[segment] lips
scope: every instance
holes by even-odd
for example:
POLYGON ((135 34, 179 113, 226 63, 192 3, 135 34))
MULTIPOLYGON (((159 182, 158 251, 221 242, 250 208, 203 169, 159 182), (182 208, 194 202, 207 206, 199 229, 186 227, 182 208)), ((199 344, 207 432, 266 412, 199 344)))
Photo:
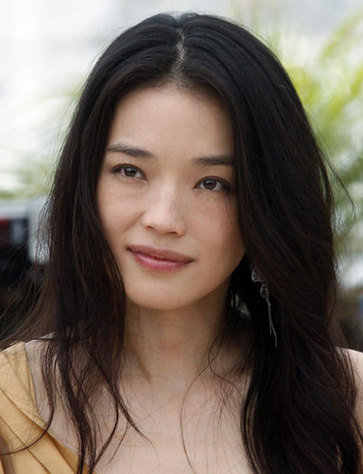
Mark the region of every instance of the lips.
POLYGON ((127 248, 133 253, 138 254, 144 255, 158 260, 179 263, 190 263, 193 259, 187 255, 166 249, 160 249, 148 246, 140 245, 132 245, 127 248))

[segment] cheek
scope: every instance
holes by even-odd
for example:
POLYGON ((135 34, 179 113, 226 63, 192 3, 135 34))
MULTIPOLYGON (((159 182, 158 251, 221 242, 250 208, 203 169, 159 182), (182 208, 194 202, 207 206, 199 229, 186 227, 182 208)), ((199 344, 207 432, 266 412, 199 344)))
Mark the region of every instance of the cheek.
POLYGON ((122 234, 122 230, 128 227, 132 223, 135 218, 135 208, 123 198, 115 193, 105 193, 99 192, 97 199, 99 216, 102 226, 107 238, 112 238, 113 234, 118 234, 118 238, 122 234))
POLYGON ((219 260, 219 264, 234 265, 235 262, 239 263, 244 253, 244 248, 243 241, 239 227, 236 213, 230 205, 219 209, 214 209, 214 212, 207 213, 200 219, 198 224, 203 244, 202 250, 208 254, 213 261, 219 260))

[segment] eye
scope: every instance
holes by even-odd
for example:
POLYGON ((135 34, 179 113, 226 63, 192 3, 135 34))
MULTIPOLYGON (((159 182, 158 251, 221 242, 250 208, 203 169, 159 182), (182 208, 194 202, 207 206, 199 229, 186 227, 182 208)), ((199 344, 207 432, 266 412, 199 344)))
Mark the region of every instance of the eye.
POLYGON ((226 191, 230 190, 230 187, 227 182, 218 178, 204 178, 198 185, 198 187, 204 189, 212 191, 226 191))
POLYGON ((138 168, 132 165, 128 164, 123 164, 114 168, 112 172, 116 174, 120 174, 123 176, 130 178, 143 178, 145 177, 142 171, 138 168))

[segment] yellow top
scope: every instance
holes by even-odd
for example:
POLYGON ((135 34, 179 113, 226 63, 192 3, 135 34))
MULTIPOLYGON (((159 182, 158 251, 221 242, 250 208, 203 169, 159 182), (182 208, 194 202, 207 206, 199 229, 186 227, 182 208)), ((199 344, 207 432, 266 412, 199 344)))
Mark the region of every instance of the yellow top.
MULTIPOLYGON (((7 450, 11 451, 27 446, 43 433, 45 425, 39 415, 36 405, 34 388, 26 353, 24 343, 18 343, 0 353, 0 452, 7 450)), ((50 433, 46 432, 44 436, 33 445, 24 450, 11 455, 2 455, 0 462, 0 474, 38 474, 42 473, 61 474, 75 474, 78 460, 76 455, 54 438, 50 433)))

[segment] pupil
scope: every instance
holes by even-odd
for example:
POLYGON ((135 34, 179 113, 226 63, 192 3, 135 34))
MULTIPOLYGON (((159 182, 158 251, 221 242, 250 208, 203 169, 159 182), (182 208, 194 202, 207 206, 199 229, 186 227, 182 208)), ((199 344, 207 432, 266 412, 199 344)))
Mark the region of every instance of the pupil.
POLYGON ((136 172, 135 168, 130 167, 126 167, 125 170, 126 175, 130 176, 134 176, 136 172))
POLYGON ((211 189, 213 189, 214 188, 216 183, 215 180, 206 180, 205 183, 205 187, 211 189))

